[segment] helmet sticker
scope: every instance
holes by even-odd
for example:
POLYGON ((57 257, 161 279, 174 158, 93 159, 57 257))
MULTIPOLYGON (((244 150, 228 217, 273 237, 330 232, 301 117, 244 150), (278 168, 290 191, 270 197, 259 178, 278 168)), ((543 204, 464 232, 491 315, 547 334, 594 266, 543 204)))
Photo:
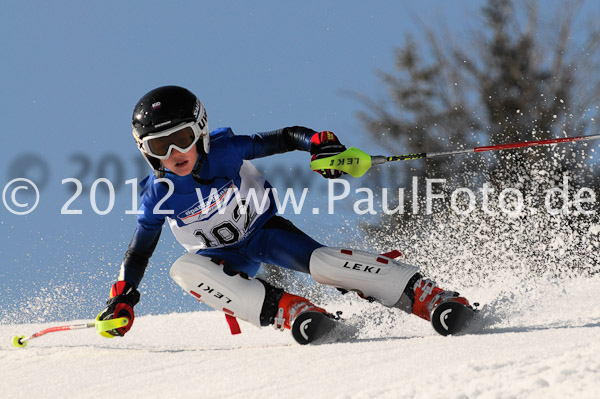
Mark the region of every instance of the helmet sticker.
POLYGON ((204 130, 207 124, 207 114, 205 110, 203 108, 202 112, 201 119, 198 121, 200 129, 204 130))
POLYGON ((160 108, 161 104, 161 102, 156 102, 152 104, 152 109, 155 110, 160 108))
POLYGON ((198 114, 200 110, 200 106, 201 104, 198 98, 196 98, 196 101, 193 113, 197 120, 198 117, 198 114))
POLYGON ((155 128, 159 128, 163 126, 167 125, 171 123, 171 120, 164 122, 154 125, 155 128))

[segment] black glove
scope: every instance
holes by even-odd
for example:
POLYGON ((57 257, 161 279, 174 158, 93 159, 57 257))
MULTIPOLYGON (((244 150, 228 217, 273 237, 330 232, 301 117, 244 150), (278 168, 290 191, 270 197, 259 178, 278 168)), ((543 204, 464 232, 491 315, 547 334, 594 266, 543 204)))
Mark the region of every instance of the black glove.
POLYGON ((102 335, 106 337, 119 336, 124 336, 130 329, 134 320, 134 313, 133 308, 139 301, 140 293, 128 283, 124 281, 119 281, 111 287, 110 299, 107 302, 106 308, 98 314, 96 320, 107 320, 122 317, 128 318, 129 322, 126 326, 107 331, 102 335))
MULTIPOLYGON (((311 139, 311 144, 310 153, 312 154, 311 161, 336 155, 346 150, 345 146, 341 144, 339 140, 332 131, 323 131, 322 132, 314 134, 311 139)), ((344 172, 333 169, 323 169, 316 171, 326 178, 332 179, 335 178, 339 178, 344 172)))

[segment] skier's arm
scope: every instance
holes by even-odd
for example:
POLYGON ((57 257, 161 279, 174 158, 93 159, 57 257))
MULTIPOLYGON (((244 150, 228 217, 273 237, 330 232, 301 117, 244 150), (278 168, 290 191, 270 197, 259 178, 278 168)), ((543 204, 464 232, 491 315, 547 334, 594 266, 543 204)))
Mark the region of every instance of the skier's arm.
POLYGON ((102 333, 105 337, 116 336, 124 336, 132 326, 135 316, 133 308, 139 302, 140 294, 137 289, 143 276, 149 260, 159 240, 161 229, 147 229, 138 223, 138 226, 130 243, 129 248, 125 255, 118 280, 111 288, 110 297, 105 308, 97 315, 97 320, 105 320, 120 317, 124 317, 128 318, 129 322, 126 326, 113 330, 102 333))
POLYGON ((137 289, 142 279, 149 260, 152 255, 160 237, 161 230, 149 230, 140 225, 136 229, 124 258, 121 268, 119 279, 125 281, 130 284, 133 288, 137 289))
MULTIPOLYGON (((242 149, 242 155, 244 159, 253 159, 295 150, 300 150, 309 151, 312 156, 311 160, 331 156, 343 151, 347 148, 342 145, 337 137, 331 131, 323 131, 319 133, 309 128, 298 126, 294 126, 268 132, 258 133, 251 136, 234 136, 235 143, 242 149)), ((316 171, 326 178, 339 178, 343 173, 338 170, 329 169, 316 171)))
MULTIPOLYGON (((140 294, 137 289, 144 274, 149 259, 154 251, 159 239, 161 230, 165 220, 163 216, 154 214, 154 209, 157 199, 164 197, 165 188, 156 184, 155 189, 151 194, 146 191, 142 198, 141 213, 138 217, 138 225, 124 258, 118 280, 111 288, 110 297, 103 311, 98 314, 97 320, 106 320, 121 317, 128 317, 129 323, 122 327, 101 333, 101 335, 108 337, 115 336, 123 336, 131 329, 135 316, 133 308, 139 302, 140 294)), ((147 185, 143 189, 149 189, 147 185)))
POLYGON ((243 155, 244 159, 254 159, 295 150, 310 151, 311 145, 311 139, 317 132, 309 128, 298 126, 293 126, 271 131, 259 133, 249 136, 234 136, 233 140, 243 149, 243 155))
POLYGON ((168 191, 168 187, 144 180, 142 183, 143 196, 139 214, 137 220, 137 227, 132 238, 122 264, 118 280, 125 281, 136 290, 142 279, 149 260, 153 253, 159 240, 161 231, 165 220, 163 215, 154 211, 157 203, 167 195, 168 191))

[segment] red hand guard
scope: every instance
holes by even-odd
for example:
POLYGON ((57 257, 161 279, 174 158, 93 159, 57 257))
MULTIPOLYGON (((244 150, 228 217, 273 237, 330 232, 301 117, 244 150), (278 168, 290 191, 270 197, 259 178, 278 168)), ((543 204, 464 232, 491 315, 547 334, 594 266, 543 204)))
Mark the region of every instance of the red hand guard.
MULTIPOLYGON (((312 154, 311 161, 318 159, 336 155, 346 150, 346 146, 343 146, 333 132, 327 131, 322 131, 322 132, 314 134, 311 139, 311 146, 310 153, 312 154)), ((331 169, 325 169, 315 171, 327 178, 339 178, 343 173, 342 171, 331 169)))
POLYGON ((111 298, 107 303, 107 307, 100 313, 99 318, 101 320, 113 319, 120 317, 125 317, 129 319, 129 323, 125 326, 114 330, 108 331, 109 334, 117 336, 123 336, 129 331, 133 323, 135 317, 133 307, 138 303, 140 295, 138 291, 134 289, 131 285, 124 281, 119 281, 112 285, 110 294, 111 298))

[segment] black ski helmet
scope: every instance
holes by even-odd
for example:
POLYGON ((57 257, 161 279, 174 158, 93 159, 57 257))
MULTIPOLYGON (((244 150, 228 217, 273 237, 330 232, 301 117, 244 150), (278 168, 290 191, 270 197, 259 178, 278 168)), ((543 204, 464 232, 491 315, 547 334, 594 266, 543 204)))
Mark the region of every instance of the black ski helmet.
POLYGON ((200 100, 191 92, 183 87, 175 86, 162 86, 147 93, 138 101, 133 111, 132 120, 133 135, 139 150, 154 170, 157 176, 164 175, 164 169, 160 161, 147 153, 143 146, 143 139, 180 125, 195 121, 198 125, 201 134, 196 144, 198 152, 201 157, 206 156, 210 148, 210 139, 206 111, 200 100))

